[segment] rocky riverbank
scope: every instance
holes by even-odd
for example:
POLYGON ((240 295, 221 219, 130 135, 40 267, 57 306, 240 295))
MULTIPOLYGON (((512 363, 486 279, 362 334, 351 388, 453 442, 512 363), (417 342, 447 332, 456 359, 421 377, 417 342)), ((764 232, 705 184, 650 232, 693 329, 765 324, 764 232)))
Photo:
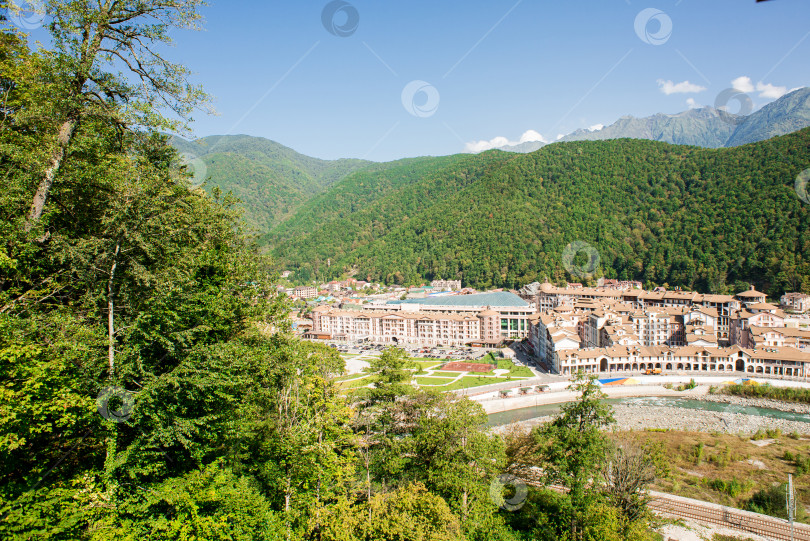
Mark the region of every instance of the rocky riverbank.
POLYGON ((700 396, 700 400, 743 406, 750 406, 766 408, 795 413, 810 414, 810 405, 806 404, 787 402, 777 400, 761 398, 750 398, 733 395, 717 394, 708 394, 700 396))
MULTIPOLYGON (((795 433, 810 435, 810 423, 737 413, 696 410, 664 406, 632 405, 615 405, 614 409, 618 430, 670 429, 684 431, 721 432, 733 434, 743 433, 752 434, 759 430, 778 429, 786 434, 795 433)), ((493 428, 497 432, 504 432, 513 428, 528 430, 535 426, 549 421, 553 418, 547 416, 493 428)))

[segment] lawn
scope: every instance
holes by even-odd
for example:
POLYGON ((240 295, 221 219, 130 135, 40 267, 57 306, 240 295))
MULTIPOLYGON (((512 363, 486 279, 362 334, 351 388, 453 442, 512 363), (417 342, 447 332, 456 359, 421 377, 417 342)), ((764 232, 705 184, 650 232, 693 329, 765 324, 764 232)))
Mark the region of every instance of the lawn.
MULTIPOLYGON (((522 378, 535 377, 530 368, 523 366, 516 366, 510 359, 497 359, 497 369, 505 370, 509 370, 508 376, 522 378)), ((492 362, 489 356, 484 358, 485 359, 479 362, 492 362)), ((494 371, 490 371, 481 375, 494 375, 494 371)))
POLYGON ((432 375, 438 376, 449 377, 456 377, 462 374, 462 372, 454 372, 448 371, 436 370, 432 372, 432 375))
POLYGON ((443 386, 448 384, 453 381, 454 378, 430 377, 416 377, 416 383, 421 386, 443 386))
POLYGON ((445 362, 441 360, 414 360, 412 361, 422 369, 427 369, 440 366, 445 362))
POLYGON ((464 376, 464 377, 452 384, 447 386, 444 390, 453 390, 469 388, 500 383, 504 383, 510 381, 505 378, 497 377, 486 377, 486 378, 475 376, 464 376))
POLYGON ((334 377, 334 381, 341 382, 354 379, 356 378, 367 377, 368 374, 361 373, 357 373, 355 374, 347 375, 335 378, 334 377))

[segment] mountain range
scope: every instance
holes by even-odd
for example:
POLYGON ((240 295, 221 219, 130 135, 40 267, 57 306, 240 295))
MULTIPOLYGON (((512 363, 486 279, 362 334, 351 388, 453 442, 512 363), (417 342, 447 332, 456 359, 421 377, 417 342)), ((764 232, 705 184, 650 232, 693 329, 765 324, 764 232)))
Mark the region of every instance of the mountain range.
MULTIPOLYGON (((629 138, 654 140, 683 145, 692 145, 710 148, 733 147, 782 135, 810 126, 810 88, 805 87, 785 95, 749 115, 737 115, 709 107, 690 109, 677 114, 667 114, 659 113, 648 117, 638 118, 631 116, 623 116, 615 122, 598 130, 579 129, 561 138, 559 142, 629 138)), ((500 147, 500 150, 523 153, 532 152, 550 143, 538 141, 500 147)))

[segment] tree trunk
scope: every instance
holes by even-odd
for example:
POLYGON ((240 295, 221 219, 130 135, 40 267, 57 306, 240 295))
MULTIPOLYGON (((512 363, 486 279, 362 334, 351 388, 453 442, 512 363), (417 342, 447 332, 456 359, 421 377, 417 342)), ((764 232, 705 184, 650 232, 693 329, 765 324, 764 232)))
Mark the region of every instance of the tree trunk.
POLYGON ((34 196, 30 210, 26 220, 24 228, 26 232, 30 231, 40 219, 52 185, 55 177, 64 159, 68 145, 69 145, 77 124, 76 120, 71 119, 66 121, 61 125, 57 138, 57 147, 53 152, 45 172, 44 177, 41 181, 34 196))
POLYGON ((113 257, 113 263, 111 267, 108 283, 108 351, 109 377, 112 382, 115 378, 114 374, 115 366, 115 342, 114 319, 114 278, 117 265, 117 258, 120 252, 120 240, 116 245, 113 257))

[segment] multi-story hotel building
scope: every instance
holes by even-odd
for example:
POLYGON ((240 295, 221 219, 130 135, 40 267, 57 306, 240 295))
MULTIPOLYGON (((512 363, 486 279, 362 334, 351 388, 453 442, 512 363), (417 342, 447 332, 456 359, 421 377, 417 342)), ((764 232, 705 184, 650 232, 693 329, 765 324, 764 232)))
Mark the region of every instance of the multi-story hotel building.
POLYGON ((492 292, 472 295, 450 295, 363 305, 361 310, 342 310, 324 306, 317 307, 312 314, 312 335, 350 341, 364 341, 383 344, 444 345, 457 346, 471 344, 494 345, 508 339, 521 339, 528 336, 529 317, 534 311, 533 305, 508 292, 492 292))
POLYGON ((653 347, 635 346, 616 346, 608 348, 597 348, 581 350, 570 349, 555 352, 551 364, 557 372, 566 376, 581 370, 587 372, 608 374, 612 372, 632 372, 650 369, 660 369, 664 371, 696 371, 725 373, 738 372, 763 375, 778 375, 796 377, 807 377, 810 364, 810 354, 791 347, 775 347, 752 349, 747 349, 736 346, 725 348, 689 346, 673 348, 658 346, 653 347))

